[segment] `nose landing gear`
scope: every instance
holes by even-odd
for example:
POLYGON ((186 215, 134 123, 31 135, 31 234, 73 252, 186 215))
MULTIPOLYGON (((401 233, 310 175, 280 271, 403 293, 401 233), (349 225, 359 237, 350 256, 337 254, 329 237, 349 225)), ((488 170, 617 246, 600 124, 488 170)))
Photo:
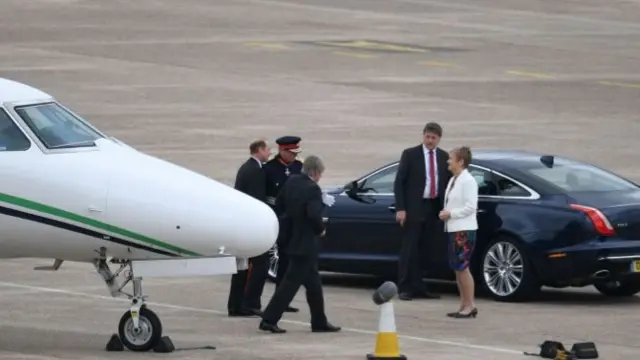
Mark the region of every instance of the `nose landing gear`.
POLYGON ((94 264, 98 273, 102 276, 112 296, 116 297, 126 295, 131 301, 130 309, 124 313, 119 321, 117 339, 115 333, 107 347, 107 351, 123 351, 122 345, 131 351, 138 352, 145 352, 153 349, 158 352, 170 352, 176 350, 168 337, 162 337, 162 324, 159 318, 145 303, 146 296, 142 295, 142 278, 134 276, 131 270, 125 271, 125 282, 120 286, 116 278, 122 271, 130 267, 131 263, 127 260, 111 262, 120 263, 120 267, 114 274, 111 270, 101 248, 101 257, 94 264), (122 290, 130 281, 133 286, 133 294, 128 294, 122 290))

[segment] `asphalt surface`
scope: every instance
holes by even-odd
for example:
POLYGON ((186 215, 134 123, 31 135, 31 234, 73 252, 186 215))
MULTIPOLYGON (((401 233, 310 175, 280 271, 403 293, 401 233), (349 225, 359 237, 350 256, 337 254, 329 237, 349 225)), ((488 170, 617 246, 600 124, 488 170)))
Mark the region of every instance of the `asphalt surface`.
MULTIPOLYGON (((640 134, 640 1, 465 0, 208 0, 158 1, 3 0, 0 27, 0 76, 34 85, 50 93, 107 132, 137 148, 229 183, 253 138, 299 134, 306 154, 320 154, 329 166, 324 184, 343 183, 372 168, 396 159, 403 148, 419 142, 424 122, 435 120, 444 126, 443 148, 458 146, 517 148, 567 155, 603 166, 640 181, 636 141, 640 134)), ((525 304, 500 304, 480 298, 478 319, 468 321, 447 319, 444 314, 457 308, 457 295, 451 287, 442 287, 444 299, 396 303, 396 316, 402 351, 410 359, 519 359, 521 351, 536 351, 535 345, 550 337, 569 344, 584 340, 596 341, 603 359, 627 359, 640 354, 638 298, 616 301, 599 296, 593 289, 546 291, 540 300, 525 304)), ((258 319, 230 319, 225 316, 228 278, 200 278, 145 281, 144 287, 168 334, 180 348, 214 345, 216 350, 184 350, 165 357, 176 359, 361 359, 373 349, 379 311, 369 298, 378 281, 329 275, 325 289, 328 317, 346 329, 340 334, 310 334, 303 291, 295 301, 302 313, 286 315, 282 326, 291 331, 283 336, 258 333, 258 319)), ((34 265, 49 265, 45 260, 0 261, 0 359, 106 359, 155 358, 157 354, 106 353, 103 349, 128 303, 110 299, 104 285, 89 265, 65 263, 58 273, 31 271, 34 265)), ((268 284, 263 301, 265 305, 274 289, 268 284)))

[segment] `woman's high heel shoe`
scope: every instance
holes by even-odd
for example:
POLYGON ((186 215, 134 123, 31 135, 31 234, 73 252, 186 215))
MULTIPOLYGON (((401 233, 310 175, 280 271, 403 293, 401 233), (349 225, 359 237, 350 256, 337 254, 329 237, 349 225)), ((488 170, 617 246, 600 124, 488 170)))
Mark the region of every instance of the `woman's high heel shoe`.
POLYGON ((447 316, 454 318, 476 318, 478 314, 478 312, 477 308, 473 308, 469 313, 466 313, 466 314, 459 311, 459 312, 452 313, 448 313, 447 316))

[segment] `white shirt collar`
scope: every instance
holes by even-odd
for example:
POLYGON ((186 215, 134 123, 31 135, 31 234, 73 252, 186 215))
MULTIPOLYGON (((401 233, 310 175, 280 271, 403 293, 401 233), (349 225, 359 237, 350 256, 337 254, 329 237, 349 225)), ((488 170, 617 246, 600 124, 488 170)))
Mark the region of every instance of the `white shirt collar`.
POLYGON ((252 156, 253 159, 257 162, 258 162, 259 165, 262 169, 262 162, 258 159, 256 157, 252 156))
MULTIPOLYGON (((424 144, 423 142, 422 147, 425 154, 428 154, 431 150, 428 149, 424 144)), ((436 154, 437 147, 433 149, 434 155, 436 154)))

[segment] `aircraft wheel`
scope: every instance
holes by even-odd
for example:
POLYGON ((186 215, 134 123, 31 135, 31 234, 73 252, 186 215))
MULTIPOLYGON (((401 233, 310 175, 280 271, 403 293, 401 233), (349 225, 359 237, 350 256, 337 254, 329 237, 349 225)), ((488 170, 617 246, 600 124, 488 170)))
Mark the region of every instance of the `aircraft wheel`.
POLYGON ((136 332, 130 310, 124 313, 120 320, 118 330, 119 336, 124 346, 130 350, 136 352, 143 352, 151 350, 161 338, 162 334, 162 325, 157 315, 145 306, 141 306, 138 316, 139 327, 136 332))

